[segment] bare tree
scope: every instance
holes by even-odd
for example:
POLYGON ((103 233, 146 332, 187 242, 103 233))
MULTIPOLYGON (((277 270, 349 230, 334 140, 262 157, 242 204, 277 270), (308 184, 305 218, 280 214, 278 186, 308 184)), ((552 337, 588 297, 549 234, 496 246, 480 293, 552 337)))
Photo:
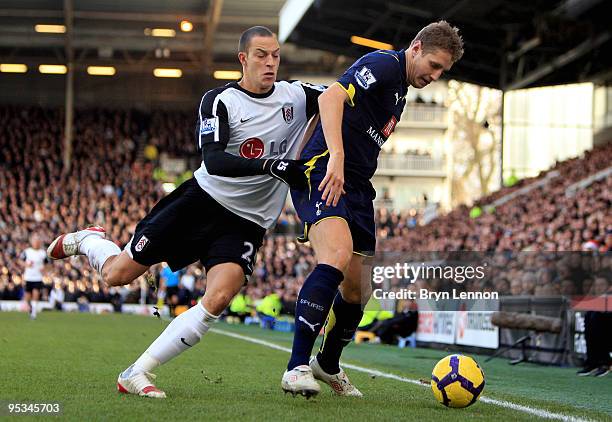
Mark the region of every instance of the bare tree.
POLYGON ((469 202, 490 192, 492 188, 496 187, 497 179, 493 177, 499 170, 499 153, 501 134, 501 91, 456 81, 449 81, 448 104, 451 121, 447 133, 452 150, 452 197, 451 201, 453 206, 469 202))

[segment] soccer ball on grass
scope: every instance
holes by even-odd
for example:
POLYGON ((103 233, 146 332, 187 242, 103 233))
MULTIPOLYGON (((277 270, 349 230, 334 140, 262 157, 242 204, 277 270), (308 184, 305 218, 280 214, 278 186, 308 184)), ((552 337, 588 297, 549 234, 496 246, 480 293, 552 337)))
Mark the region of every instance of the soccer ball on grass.
POLYGON ((431 388, 436 399, 442 404, 448 407, 459 408, 463 408, 471 405, 476 402, 483 390, 485 384, 484 373, 475 360, 467 356, 455 354, 447 356, 439 361, 434 368, 432 373, 431 388))

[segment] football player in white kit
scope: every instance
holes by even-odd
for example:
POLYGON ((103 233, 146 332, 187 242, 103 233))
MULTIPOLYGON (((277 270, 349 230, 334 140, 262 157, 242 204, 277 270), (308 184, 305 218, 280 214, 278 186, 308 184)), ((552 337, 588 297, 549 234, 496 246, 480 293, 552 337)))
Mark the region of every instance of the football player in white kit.
POLYGON ((240 40, 238 56, 243 68, 243 79, 209 91, 200 101, 198 140, 203 159, 193 178, 185 182, 169 195, 161 200, 136 227, 134 235, 122 253, 117 245, 105 238, 105 230, 99 226, 59 236, 48 248, 48 255, 55 260, 74 255, 86 255, 91 265, 100 272, 104 281, 113 286, 128 284, 141 275, 152 265, 165 260, 173 271, 200 260, 207 270, 206 292, 200 303, 178 316, 135 362, 119 375, 117 386, 120 392, 164 399, 165 393, 154 386, 152 370, 195 345, 243 286, 246 275, 252 274, 253 262, 266 230, 275 223, 285 202, 289 187, 307 187, 306 168, 295 159, 309 121, 318 111, 318 97, 324 88, 298 82, 276 81, 280 57, 280 47, 275 35, 266 27, 253 27, 243 33, 240 40))
POLYGON ((31 246, 23 251, 20 257, 25 263, 25 269, 23 277, 25 282, 25 294, 24 298, 29 307, 31 319, 36 319, 38 308, 38 302, 40 298, 40 294, 43 287, 43 275, 45 265, 48 261, 45 250, 42 246, 42 241, 35 233, 31 238, 31 246))

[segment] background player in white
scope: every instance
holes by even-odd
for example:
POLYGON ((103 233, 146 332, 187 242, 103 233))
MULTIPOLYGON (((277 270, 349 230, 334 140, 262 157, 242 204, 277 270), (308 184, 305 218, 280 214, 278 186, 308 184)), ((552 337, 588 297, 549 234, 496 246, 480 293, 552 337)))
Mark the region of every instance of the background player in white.
POLYGON ((43 277, 47 258, 46 253, 42 246, 42 241, 35 233, 31 238, 31 246, 22 252, 21 258, 24 262, 25 269, 23 277, 25 282, 25 293, 24 298, 30 309, 30 319, 36 319, 38 308, 38 303, 43 285, 43 277))
POLYGON ((198 143, 202 150, 203 161, 195 176, 159 202, 137 226, 133 238, 122 253, 114 243, 104 239, 105 231, 99 226, 60 236, 47 248, 50 258, 61 259, 71 255, 86 254, 91 264, 109 285, 125 285, 144 273, 153 264, 164 261, 175 271, 200 259, 207 271, 206 293, 201 302, 176 318, 138 360, 120 375, 117 383, 119 391, 163 399, 165 393, 153 386, 151 370, 196 344, 245 283, 245 275, 251 274, 253 262, 266 230, 272 226, 280 214, 290 185, 297 188, 306 186, 305 168, 292 159, 296 156, 309 119, 318 111, 317 99, 322 89, 298 82, 275 82, 280 59, 280 47, 274 34, 265 27, 253 27, 243 33, 240 40, 238 56, 243 68, 243 80, 208 91, 200 102, 198 143))

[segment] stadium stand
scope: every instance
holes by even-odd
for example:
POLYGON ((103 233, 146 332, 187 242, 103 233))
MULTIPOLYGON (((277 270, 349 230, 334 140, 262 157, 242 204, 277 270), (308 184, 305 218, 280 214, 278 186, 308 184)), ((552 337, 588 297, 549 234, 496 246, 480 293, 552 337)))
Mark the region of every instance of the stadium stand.
POLYGON ((550 170, 532 179, 522 181, 511 188, 505 188, 479 200, 476 205, 491 211, 477 218, 470 218, 468 207, 462 206, 424 226, 403 231, 402 235, 382 244, 383 250, 410 250, 431 251, 435 250, 510 251, 538 250, 553 251, 580 251, 585 242, 595 241, 601 252, 609 251, 611 244, 612 216, 609 212, 612 187, 612 178, 608 176, 595 182, 576 192, 576 196, 566 196, 565 191, 571 185, 610 166, 610 157, 612 153, 612 144, 608 144, 587 152, 584 157, 571 159, 557 164, 550 170), (496 207, 487 207, 491 203, 540 180, 548 180, 545 184, 539 186, 496 207), (558 177, 547 179, 547 173, 558 172, 558 177))

